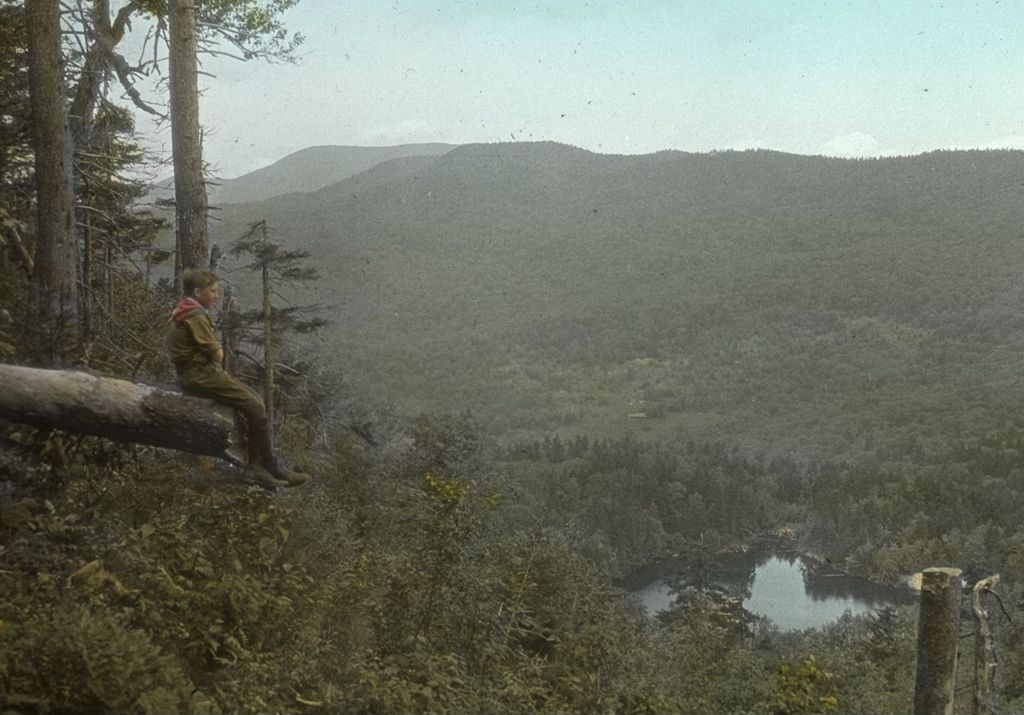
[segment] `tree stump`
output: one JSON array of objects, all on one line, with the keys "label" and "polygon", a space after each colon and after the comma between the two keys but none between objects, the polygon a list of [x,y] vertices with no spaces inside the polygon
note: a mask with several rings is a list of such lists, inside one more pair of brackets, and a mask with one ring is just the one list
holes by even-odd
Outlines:
[{"label": "tree stump", "polygon": [[953,715],[955,679],[961,605],[961,570],[953,568],[930,568],[923,570],[917,645],[917,660],[914,705],[914,715]]}]

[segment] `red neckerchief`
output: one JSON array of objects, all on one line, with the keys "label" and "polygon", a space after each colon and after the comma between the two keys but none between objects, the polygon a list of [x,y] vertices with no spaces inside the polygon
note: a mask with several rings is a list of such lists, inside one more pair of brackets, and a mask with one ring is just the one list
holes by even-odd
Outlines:
[{"label": "red neckerchief", "polygon": [[203,310],[203,306],[196,299],[189,297],[182,297],[179,301],[171,313],[172,320],[177,324],[181,324],[191,314],[198,310]]}]

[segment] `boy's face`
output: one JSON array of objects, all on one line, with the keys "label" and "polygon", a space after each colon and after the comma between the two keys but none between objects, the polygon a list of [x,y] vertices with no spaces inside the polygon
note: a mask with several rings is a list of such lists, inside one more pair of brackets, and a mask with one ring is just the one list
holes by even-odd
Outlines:
[{"label": "boy's face", "polygon": [[220,296],[220,290],[219,283],[215,283],[204,288],[201,288],[196,291],[196,300],[205,308],[210,308],[214,306],[219,302]]}]

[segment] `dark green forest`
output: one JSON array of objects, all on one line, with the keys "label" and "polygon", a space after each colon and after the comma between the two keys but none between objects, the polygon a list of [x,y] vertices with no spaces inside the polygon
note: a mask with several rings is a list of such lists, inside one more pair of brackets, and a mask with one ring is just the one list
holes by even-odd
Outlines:
[{"label": "dark green forest", "polygon": [[[316,190],[221,206],[210,235],[225,251],[260,220],[281,247],[307,253],[320,278],[280,288],[280,317],[306,305],[330,324],[310,334],[275,332],[282,369],[275,398],[282,451],[314,477],[303,487],[272,492],[244,484],[231,466],[191,454],[0,422],[0,710],[15,713],[907,713],[912,708],[917,612],[909,605],[842,619],[820,630],[785,632],[743,610],[742,595],[711,588],[681,589],[675,606],[652,619],[627,592],[625,576],[671,555],[699,566],[768,538],[852,574],[901,587],[913,573],[938,565],[963,568],[968,583],[1000,573],[992,620],[998,658],[994,702],[999,713],[1024,710],[1024,436],[1019,269],[1024,225],[1024,152],[975,151],[856,161],[762,151],[610,157],[552,143],[509,143],[381,154],[371,168]],[[154,384],[174,383],[162,338],[173,299],[166,222],[141,174],[148,169],[129,110],[104,97],[75,152],[81,325],[40,326],[34,306],[40,250],[22,3],[0,4],[0,362],[75,369]],[[225,260],[223,277],[244,312],[256,308],[258,288],[243,258]],[[968,711],[971,664],[963,657],[957,711]],[[251,360],[239,361],[242,377],[259,378]],[[63,335],[57,359],[46,336]]]},{"label": "dark green forest", "polygon": [[[549,433],[615,437],[627,430],[664,441],[699,437],[738,443],[752,453],[855,458],[887,448],[901,450],[900,438],[947,443],[963,430],[986,432],[1001,425],[961,419],[964,412],[1007,413],[1018,400],[1015,356],[1020,345],[1021,173],[1024,157],[1020,152],[942,152],[913,157],[856,161],[755,152],[697,155],[669,152],[637,157],[603,156],[551,143],[464,146],[442,156],[391,161],[319,191],[224,207],[214,231],[225,239],[238,233],[253,214],[267,219],[282,241],[311,251],[325,279],[309,292],[337,317],[322,346],[386,400],[412,408],[468,409],[505,438],[540,438]],[[639,411],[654,419],[626,424],[625,414]]]}]

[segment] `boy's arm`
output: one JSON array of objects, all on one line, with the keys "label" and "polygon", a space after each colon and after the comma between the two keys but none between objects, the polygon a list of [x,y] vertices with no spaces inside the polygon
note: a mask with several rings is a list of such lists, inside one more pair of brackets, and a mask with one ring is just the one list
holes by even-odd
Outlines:
[{"label": "boy's arm", "polygon": [[212,323],[207,315],[203,313],[189,318],[186,321],[194,340],[210,357],[214,364],[219,365],[223,364],[224,352],[215,334]]}]

